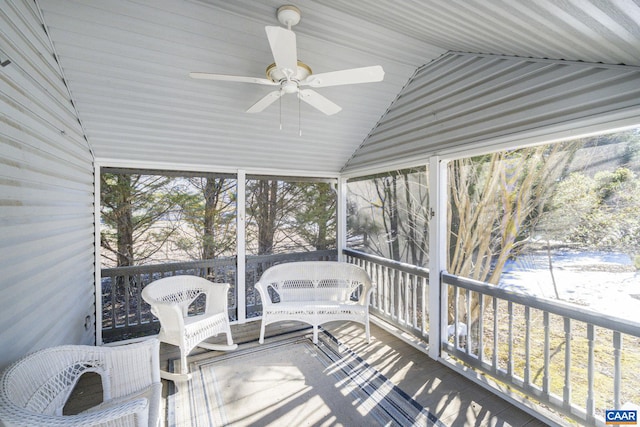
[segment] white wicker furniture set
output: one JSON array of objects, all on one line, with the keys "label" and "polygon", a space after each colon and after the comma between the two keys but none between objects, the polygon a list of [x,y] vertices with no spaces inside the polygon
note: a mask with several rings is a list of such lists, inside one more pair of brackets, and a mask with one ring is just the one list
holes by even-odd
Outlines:
[{"label": "white wicker furniture set", "polygon": [[313,342],[317,344],[318,334],[318,326],[324,323],[338,320],[359,322],[364,326],[367,341],[370,342],[369,315],[369,300],[374,287],[368,274],[363,268],[349,263],[325,261],[312,262],[295,262],[276,265],[266,270],[255,285],[260,294],[263,307],[262,321],[259,342],[263,344],[266,325],[281,321],[299,321],[313,325]]},{"label": "white wicker furniture set", "polygon": [[[5,370],[0,378],[0,421],[7,426],[157,426],[160,416],[161,378],[182,382],[190,377],[186,357],[195,346],[224,351],[235,349],[230,330],[227,295],[230,285],[214,283],[198,276],[182,275],[155,280],[143,289],[142,296],[151,306],[152,313],[160,320],[161,329],[158,337],[133,344],[114,346],[94,346],[70,345],[47,348],[23,357]],[[358,265],[338,262],[321,261],[317,262],[295,262],[276,265],[266,270],[256,285],[262,300],[263,312],[259,343],[264,343],[265,326],[280,321],[294,320],[310,324],[313,328],[313,342],[317,343],[319,325],[334,320],[354,321],[363,324],[368,342],[370,339],[368,305],[374,287],[367,272]],[[63,410],[80,377],[86,372],[96,372],[102,377],[103,403],[79,414],[63,416]],[[159,356],[160,341],[180,347],[181,371],[177,374],[159,370]],[[202,341],[222,333],[226,334],[227,344],[213,344]],[[204,309],[189,314],[195,300],[204,294]]]}]

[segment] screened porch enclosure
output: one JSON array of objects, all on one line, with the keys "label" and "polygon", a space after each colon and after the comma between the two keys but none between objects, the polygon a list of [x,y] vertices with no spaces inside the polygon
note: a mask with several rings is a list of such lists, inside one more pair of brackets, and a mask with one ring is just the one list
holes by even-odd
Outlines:
[{"label": "screened porch enclosure", "polygon": [[[243,264],[234,257],[217,257],[205,260],[107,268],[102,269],[103,339],[108,342],[157,332],[159,326],[140,299],[140,290],[153,279],[178,274],[193,274],[233,285],[229,298],[229,318],[238,325],[260,319],[261,303],[253,285],[269,266],[286,262],[338,259],[365,267],[377,286],[369,308],[379,323],[396,329],[426,353],[437,352],[437,360],[495,391],[505,384],[514,390],[507,398],[528,408],[531,399],[561,415],[590,424],[602,423],[604,410],[632,404],[640,399],[635,387],[640,350],[637,298],[638,221],[635,213],[640,205],[636,190],[640,188],[640,132],[634,128],[624,131],[455,159],[441,166],[439,176],[430,175],[431,165],[375,174],[342,181],[347,228],[343,249],[309,250],[308,243],[296,251],[291,243],[304,241],[301,228],[286,228],[306,217],[300,212],[313,212],[335,224],[335,192],[326,188],[329,198],[298,198],[302,193],[290,188],[276,205],[295,208],[277,213],[283,228],[270,229],[272,235],[283,235],[286,245],[267,245],[274,253],[245,255]],[[431,195],[439,191],[432,183],[442,180],[446,183],[446,269],[440,274],[441,283],[430,274],[430,255],[442,249],[430,246],[430,232],[438,233]],[[260,214],[253,196],[263,192],[259,188],[236,210]],[[248,220],[257,228],[245,235],[265,235],[259,229],[268,225]],[[594,299],[587,297],[614,286],[620,297],[609,292]],[[236,247],[258,247],[247,242]],[[615,315],[606,308],[616,306]],[[309,181],[301,187],[308,191]]]}]

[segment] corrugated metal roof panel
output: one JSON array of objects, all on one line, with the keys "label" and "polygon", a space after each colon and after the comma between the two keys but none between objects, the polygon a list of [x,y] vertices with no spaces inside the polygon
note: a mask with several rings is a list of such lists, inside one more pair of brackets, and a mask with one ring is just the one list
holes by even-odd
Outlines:
[{"label": "corrugated metal roof panel", "polygon": [[457,147],[470,147],[491,143],[497,138],[512,136],[515,140],[520,133],[599,116],[605,121],[610,113],[628,109],[635,115],[640,109],[640,68],[558,61],[549,61],[509,57],[450,53],[420,70],[400,94],[389,110],[350,161],[344,171],[350,171],[388,163],[408,162],[451,150]]},{"label": "corrugated metal roof panel", "polygon": [[640,5],[634,1],[571,0],[517,1],[505,0],[468,0],[463,2],[408,0],[389,2],[370,2],[366,0],[354,0],[347,2],[336,0],[321,0],[322,4],[380,26],[447,50],[531,57],[640,65]]}]

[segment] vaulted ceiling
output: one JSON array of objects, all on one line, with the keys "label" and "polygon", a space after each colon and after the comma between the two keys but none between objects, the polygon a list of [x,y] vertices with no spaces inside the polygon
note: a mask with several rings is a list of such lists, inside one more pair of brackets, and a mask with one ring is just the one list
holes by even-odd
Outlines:
[{"label": "vaulted ceiling", "polygon": [[449,51],[456,51],[640,66],[640,4],[632,0],[401,0],[392,2],[363,0],[291,0],[302,12],[302,21],[292,29],[297,34],[298,57],[318,73],[379,64],[385,69],[384,82],[321,88],[317,91],[342,107],[342,111],[329,117],[288,95],[256,115],[244,111],[274,88],[243,83],[196,80],[188,78],[189,71],[264,77],[266,67],[273,62],[264,27],[278,25],[276,9],[287,2],[280,0],[120,0],[98,1],[70,0],[37,0],[88,140],[97,159],[106,165],[160,167],[170,165],[187,169],[227,170],[242,169],[255,173],[282,173],[306,175],[337,174],[363,141],[417,69]]}]

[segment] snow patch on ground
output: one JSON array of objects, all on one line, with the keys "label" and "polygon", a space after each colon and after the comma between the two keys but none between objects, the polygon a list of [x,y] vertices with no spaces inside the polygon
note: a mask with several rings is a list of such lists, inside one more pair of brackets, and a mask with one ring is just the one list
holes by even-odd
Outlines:
[{"label": "snow patch on ground", "polygon": [[[627,254],[607,253],[583,253],[561,252],[552,255],[552,269],[560,299],[613,316],[640,322],[640,272],[636,272]],[[548,258],[546,254],[526,254],[506,265],[498,287],[540,297],[556,299]]]}]

